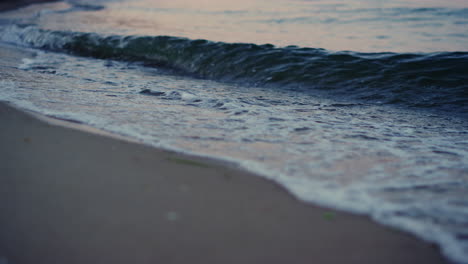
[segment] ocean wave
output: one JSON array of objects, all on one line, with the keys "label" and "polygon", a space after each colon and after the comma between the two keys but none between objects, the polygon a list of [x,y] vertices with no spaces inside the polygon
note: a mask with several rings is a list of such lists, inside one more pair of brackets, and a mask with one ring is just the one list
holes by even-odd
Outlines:
[{"label": "ocean wave", "polygon": [[334,52],[316,48],[306,48],[294,46],[278,47],[268,44],[262,45],[242,43],[228,43],[168,36],[105,36],[94,33],[44,30],[32,25],[12,25],[0,29],[2,41],[14,43],[42,49],[98,58],[141,62],[146,65],[166,68],[197,77],[232,82],[240,82],[254,86],[266,86],[310,92],[321,91],[355,100],[385,104],[396,104],[414,107],[435,108],[466,114],[468,107],[468,52],[408,53],[362,53],[346,51]]}]

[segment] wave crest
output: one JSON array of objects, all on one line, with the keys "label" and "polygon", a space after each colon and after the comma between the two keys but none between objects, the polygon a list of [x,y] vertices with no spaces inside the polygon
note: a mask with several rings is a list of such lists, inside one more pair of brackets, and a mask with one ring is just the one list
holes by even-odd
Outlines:
[{"label": "wave crest", "polygon": [[271,86],[304,91],[325,90],[329,93],[353,99],[390,104],[401,104],[409,106],[439,108],[462,113],[468,111],[468,52],[446,52],[421,54],[383,53],[331,52],[323,49],[311,48],[303,48],[295,46],[277,47],[269,44],[261,45],[241,43],[226,43],[167,36],[104,36],[93,33],[43,30],[31,25],[13,25],[1,29],[1,40],[43,49],[102,59],[110,59],[142,62],[148,65],[168,68],[198,77],[226,81],[242,82],[254,86]]}]

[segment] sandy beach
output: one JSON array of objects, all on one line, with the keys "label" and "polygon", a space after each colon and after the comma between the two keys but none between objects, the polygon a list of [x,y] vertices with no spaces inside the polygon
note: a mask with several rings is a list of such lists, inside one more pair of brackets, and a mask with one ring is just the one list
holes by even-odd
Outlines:
[{"label": "sandy beach", "polygon": [[409,235],[383,227],[365,217],[312,206],[298,201],[277,185],[260,177],[212,161],[165,151],[105,135],[84,131],[82,126],[63,121],[46,122],[47,118],[38,118],[2,103],[0,107],[0,118],[2,125],[0,132],[0,212],[0,253],[11,263],[20,264],[37,263],[261,263],[446,263],[436,248]]}]

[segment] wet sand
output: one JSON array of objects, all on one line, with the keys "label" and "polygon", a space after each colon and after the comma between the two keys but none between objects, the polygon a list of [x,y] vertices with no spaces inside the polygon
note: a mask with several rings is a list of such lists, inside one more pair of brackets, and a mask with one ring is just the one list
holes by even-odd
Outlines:
[{"label": "wet sand", "polygon": [[38,116],[20,111],[4,103],[0,103],[0,254],[13,264],[70,263],[262,263],[426,263],[447,263],[435,247],[406,234],[376,224],[366,217],[318,207],[298,201],[277,184],[239,169],[217,162],[165,151],[92,131],[85,126]]}]

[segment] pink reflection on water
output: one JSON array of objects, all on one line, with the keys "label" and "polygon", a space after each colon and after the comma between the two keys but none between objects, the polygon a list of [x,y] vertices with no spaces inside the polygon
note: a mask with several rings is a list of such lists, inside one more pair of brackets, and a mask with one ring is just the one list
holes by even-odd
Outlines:
[{"label": "pink reflection on water", "polygon": [[80,12],[48,15],[41,18],[40,23],[47,28],[57,30],[69,29],[77,31],[127,35],[166,35],[229,42],[271,43],[280,46],[293,45],[324,48],[331,50],[414,52],[439,51],[457,51],[468,50],[468,33],[466,29],[467,18],[438,15],[430,10],[410,10],[416,8],[453,8],[468,7],[468,1],[457,0],[444,2],[429,0],[397,1],[369,0],[330,1],[320,0],[309,1],[303,0],[228,0],[163,0],[157,1],[139,0],[128,2],[119,2],[111,4],[105,9],[95,12]]}]

